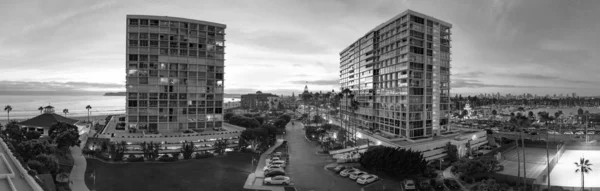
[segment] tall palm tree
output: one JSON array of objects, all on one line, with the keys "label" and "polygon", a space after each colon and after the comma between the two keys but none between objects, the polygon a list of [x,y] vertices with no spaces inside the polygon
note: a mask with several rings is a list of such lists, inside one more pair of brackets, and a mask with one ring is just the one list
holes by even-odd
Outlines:
[{"label": "tall palm tree", "polygon": [[[343,89],[341,93],[345,99],[345,103],[344,107],[345,107],[343,111],[347,112],[349,110],[348,103],[349,99],[348,98],[352,93],[352,91],[350,89],[346,88],[344,89]],[[351,131],[349,131],[348,126],[349,121],[348,121],[345,126],[346,130],[351,133]],[[346,113],[343,118],[345,118],[346,115],[347,117],[347,113]],[[343,121],[341,118],[340,121]],[[349,137],[351,136],[346,136]]]},{"label": "tall palm tree", "polygon": [[[315,106],[316,110],[316,116],[319,116],[316,118],[320,118],[321,116],[319,115],[319,111],[320,109],[319,108],[320,104],[319,104],[321,97],[321,93],[317,92],[313,95],[313,105]],[[319,126],[321,121],[315,121],[317,122],[317,126]]]},{"label": "tall palm tree", "polygon": [[353,134],[355,145],[356,147],[357,145],[357,139],[356,134],[357,132],[358,120],[356,116],[356,112],[359,108],[359,103],[358,101],[354,99],[354,95],[352,93],[351,98],[350,110],[352,111],[353,120],[354,118],[352,125],[354,133]]},{"label": "tall palm tree", "polygon": [[[546,141],[545,140],[546,144],[547,164],[547,174],[548,186],[549,190],[551,188],[550,177],[550,166],[549,149],[549,134],[547,131],[546,136],[547,134]],[[550,129],[549,125],[548,127],[548,122],[545,123],[545,125],[548,132]]]},{"label": "tall palm tree", "polygon": [[65,114],[65,117],[67,117],[67,115],[69,112],[69,110],[67,109],[63,109],[63,113]]},{"label": "tall palm tree", "polygon": [[577,162],[575,162],[575,164],[577,168],[575,171],[577,173],[581,172],[581,183],[582,183],[581,187],[582,189],[580,190],[584,191],[584,182],[585,184],[584,178],[585,174],[591,171],[592,171],[591,166],[592,165],[589,161],[589,160],[582,157],[581,156],[579,163]]},{"label": "tall palm tree", "polygon": [[87,105],[86,108],[88,111],[88,122],[90,122],[90,110],[93,108],[89,105]]},{"label": "tall palm tree", "polygon": [[524,138],[525,137],[523,134],[525,129],[529,126],[530,122],[530,120],[526,117],[518,113],[516,119],[516,124],[521,130],[520,134],[520,138],[522,143],[521,148],[522,146],[523,156],[523,170],[524,174],[523,179],[524,184],[526,187],[526,171],[527,173],[526,166],[526,162]]},{"label": "tall palm tree", "polygon": [[7,114],[7,122],[11,121],[10,120],[10,112],[12,111],[12,107],[10,105],[6,105],[4,109],[5,112],[6,110]]},{"label": "tall palm tree", "polygon": [[41,105],[38,109],[40,112],[41,115],[44,109]]},{"label": "tall palm tree", "polygon": [[[343,129],[344,128],[344,124],[342,118],[342,114],[341,109],[342,108],[338,109],[338,113],[339,117],[338,119],[340,123],[340,125]],[[341,93],[336,94],[335,96],[337,97],[334,99],[338,101],[338,103],[337,105],[339,106],[341,105],[340,103],[344,96],[344,94],[340,92]],[[345,149],[346,147],[346,143],[345,139],[343,143],[344,147]],[[343,137],[348,137],[346,136],[345,136]]]}]

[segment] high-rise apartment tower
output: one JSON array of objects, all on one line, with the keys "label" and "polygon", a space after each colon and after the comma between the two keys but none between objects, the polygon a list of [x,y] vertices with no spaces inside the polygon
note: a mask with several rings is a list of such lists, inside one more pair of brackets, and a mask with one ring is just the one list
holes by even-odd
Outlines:
[{"label": "high-rise apartment tower", "polygon": [[128,126],[151,132],[175,132],[190,129],[198,129],[218,127],[222,127],[224,68],[224,32],[226,25],[211,22],[164,16],[127,15],[126,28],[126,71],[127,75],[126,84],[126,113]]},{"label": "high-rise apartment tower", "polygon": [[358,128],[376,130],[389,134],[411,139],[436,136],[449,129],[450,103],[449,99],[450,81],[450,60],[451,24],[443,21],[411,10],[407,10],[400,14],[376,27],[354,42],[340,53],[340,77],[341,89],[350,89],[359,106],[354,112],[348,106],[351,101],[341,100],[342,109],[345,121],[351,120],[349,132],[354,134],[353,127]]}]

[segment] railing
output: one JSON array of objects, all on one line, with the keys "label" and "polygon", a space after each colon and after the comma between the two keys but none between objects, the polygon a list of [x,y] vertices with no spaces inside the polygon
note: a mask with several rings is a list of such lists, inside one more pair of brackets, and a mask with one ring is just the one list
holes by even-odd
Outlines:
[{"label": "railing", "polygon": [[11,150],[8,149],[8,147],[2,138],[0,138],[0,144],[9,156],[10,159],[17,168],[19,172],[21,177],[26,180],[26,181],[29,185],[35,191],[43,191],[43,190],[40,186],[34,179],[34,178],[29,175],[22,165],[14,156],[14,155]]}]

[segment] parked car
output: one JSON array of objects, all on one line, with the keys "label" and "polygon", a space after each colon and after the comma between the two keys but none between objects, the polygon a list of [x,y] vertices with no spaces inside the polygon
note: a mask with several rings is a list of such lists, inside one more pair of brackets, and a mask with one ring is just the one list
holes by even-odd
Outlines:
[{"label": "parked car", "polygon": [[444,183],[446,186],[447,187],[451,190],[460,190],[460,186],[456,180],[450,179],[444,179]]},{"label": "parked car", "polygon": [[378,176],[370,174],[366,175],[363,175],[359,177],[356,181],[358,184],[365,185],[373,182],[379,179]]},{"label": "parked car", "polygon": [[285,172],[281,171],[270,171],[269,173],[265,173],[265,177],[270,177],[281,176],[285,176]]},{"label": "parked car", "polygon": [[576,130],[575,135],[582,135],[585,133],[582,131],[577,131]]},{"label": "parked car", "polygon": [[538,135],[538,133],[536,132],[531,132],[528,134],[533,135]]},{"label": "parked car", "polygon": [[568,135],[572,135],[574,133],[570,131],[566,131],[562,134]]},{"label": "parked car", "polygon": [[444,183],[442,180],[437,180],[432,182],[435,184],[433,186],[434,190],[439,191],[443,191],[445,190]]},{"label": "parked car", "polygon": [[275,171],[279,172],[286,173],[284,172],[286,171],[281,168],[276,168],[274,169],[268,169],[264,171],[264,174],[272,173],[273,172],[277,172]]},{"label": "parked car", "polygon": [[335,172],[339,172],[345,169],[350,168],[350,167],[343,165],[339,165],[337,166],[333,169]]},{"label": "parked car", "polygon": [[594,135],[595,133],[595,131],[591,130],[592,131],[588,130],[587,133],[589,135]]},{"label": "parked car", "polygon": [[360,170],[353,168],[349,168],[344,170],[343,170],[338,174],[341,175],[342,177],[346,177],[349,176],[350,173],[355,172]]},{"label": "parked car", "polygon": [[264,171],[271,170],[271,171],[274,170],[279,170],[284,171],[284,168],[280,166],[272,165],[267,165],[269,166],[265,166],[263,169]]},{"label": "parked car", "polygon": [[405,179],[407,180],[404,180],[403,184],[404,190],[408,191],[411,190],[416,190],[416,186],[414,180],[410,179]]},{"label": "parked car", "polygon": [[550,130],[546,133],[553,135],[558,135],[559,133],[558,132],[553,130]]},{"label": "parked car", "polygon": [[273,177],[269,177],[264,179],[264,184],[268,185],[275,184],[286,185],[290,184],[290,178],[286,176],[277,176]]},{"label": "parked car", "polygon": [[426,191],[431,189],[430,180],[428,179],[421,179],[420,181],[419,179],[418,185],[418,189],[422,191]]},{"label": "parked car", "polygon": [[369,174],[363,171],[355,171],[357,172],[350,173],[349,178],[353,180],[355,180],[359,177],[363,175],[365,175]]},{"label": "parked car", "polygon": [[281,160],[280,159],[279,157],[271,157],[271,161]]},{"label": "parked car", "polygon": [[286,166],[285,161],[281,160],[274,160],[276,161],[272,161],[271,160],[270,165],[277,165],[285,168]]}]

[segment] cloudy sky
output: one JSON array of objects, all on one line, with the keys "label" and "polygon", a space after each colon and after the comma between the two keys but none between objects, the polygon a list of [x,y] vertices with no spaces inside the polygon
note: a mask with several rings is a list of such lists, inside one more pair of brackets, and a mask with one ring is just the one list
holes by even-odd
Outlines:
[{"label": "cloudy sky", "polygon": [[19,0],[1,0],[0,5],[0,29],[0,94],[36,91],[86,92],[124,91],[125,73],[125,18],[127,14],[165,15],[217,22],[226,24],[226,93],[246,93],[258,90],[280,94],[300,93],[307,81],[311,91],[338,89],[339,52],[374,27],[407,9],[411,9],[452,23],[452,93],[472,94],[496,92],[507,93],[519,93],[528,92],[541,95],[559,93],[577,92],[581,95],[600,95],[598,84],[600,80],[600,21],[600,0],[540,0],[512,1],[472,0],[456,1],[308,0],[234,1],[230,0],[208,1],[201,0],[137,1],[103,1],[75,0],[71,1]]}]

